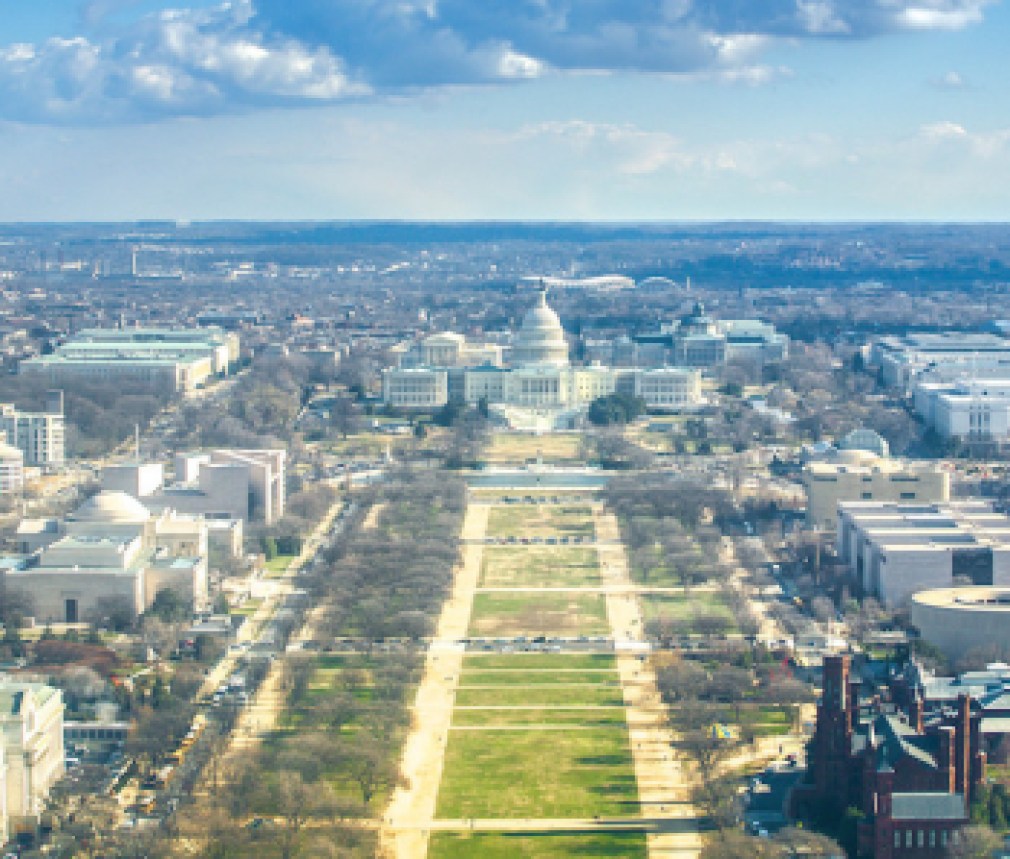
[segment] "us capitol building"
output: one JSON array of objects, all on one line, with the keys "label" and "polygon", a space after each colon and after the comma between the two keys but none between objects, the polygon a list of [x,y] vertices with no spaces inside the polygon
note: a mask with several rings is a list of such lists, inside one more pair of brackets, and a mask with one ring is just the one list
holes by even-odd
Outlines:
[{"label": "us capitol building", "polygon": [[571,366],[567,341],[558,314],[548,305],[546,292],[540,291],[533,307],[527,312],[506,353],[498,344],[468,342],[463,335],[450,332],[435,334],[400,348],[399,365],[383,371],[383,399],[387,405],[408,410],[432,410],[454,401],[471,405],[486,402],[492,414],[515,429],[541,432],[576,428],[582,423],[590,403],[603,396],[619,391],[641,397],[650,409],[682,410],[701,404],[700,371],[681,367],[633,368],[613,368],[601,365]]}]

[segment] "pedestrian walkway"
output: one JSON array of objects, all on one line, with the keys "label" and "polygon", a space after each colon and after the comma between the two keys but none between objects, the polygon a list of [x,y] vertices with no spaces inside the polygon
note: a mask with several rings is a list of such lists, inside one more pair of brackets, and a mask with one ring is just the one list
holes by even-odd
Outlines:
[{"label": "pedestrian walkway", "polygon": [[615,588],[607,594],[607,609],[617,652],[617,664],[624,692],[631,746],[643,816],[670,823],[648,833],[649,857],[697,857],[702,845],[699,814],[689,803],[690,779],[673,749],[674,737],[669,727],[666,708],[660,697],[654,672],[647,658],[648,647],[638,600],[635,596],[616,517],[601,505],[594,505],[596,533],[601,537],[598,549],[603,581]]},{"label": "pedestrian walkway", "polygon": [[396,789],[387,809],[380,835],[381,854],[402,859],[420,859],[427,854],[428,837],[434,821],[435,807],[452,716],[455,693],[459,681],[465,649],[458,641],[466,636],[475,591],[480,572],[483,546],[478,539],[484,535],[489,510],[488,506],[469,504],[460,536],[464,539],[462,559],[456,570],[452,593],[443,608],[415,701],[411,731],[405,745],[401,767],[404,785]]}]

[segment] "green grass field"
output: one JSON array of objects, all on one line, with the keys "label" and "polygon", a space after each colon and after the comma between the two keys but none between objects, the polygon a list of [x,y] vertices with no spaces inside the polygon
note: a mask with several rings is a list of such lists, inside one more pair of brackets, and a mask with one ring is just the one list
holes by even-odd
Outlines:
[{"label": "green grass field", "polygon": [[605,686],[589,684],[571,685],[554,684],[534,687],[501,686],[497,687],[462,688],[457,691],[455,702],[457,706],[482,707],[512,707],[553,705],[564,706],[590,705],[595,706],[618,706],[623,704],[623,696],[620,686]]},{"label": "green grass field", "polygon": [[559,684],[587,683],[597,685],[620,685],[619,677],[616,671],[605,669],[567,669],[551,670],[522,668],[517,666],[517,669],[477,670],[466,669],[461,677],[460,686],[508,685],[529,686]]},{"label": "green grass field", "polygon": [[584,505],[516,504],[494,506],[490,509],[486,533],[490,537],[556,537],[573,536],[592,537],[595,532],[591,508]]},{"label": "green grass field", "polygon": [[605,597],[598,593],[534,593],[478,593],[474,600],[469,635],[486,637],[605,635],[609,630],[606,615]]},{"label": "green grass field", "polygon": [[580,731],[494,730],[450,732],[436,812],[437,818],[552,818],[637,815],[637,790],[627,729],[615,726]]},{"label": "green grass field", "polygon": [[493,654],[468,654],[464,664],[464,673],[468,671],[481,671],[491,669],[541,669],[564,670],[603,668],[616,669],[616,660],[612,654],[572,654],[558,655],[531,653],[516,653],[507,655]]},{"label": "green grass field", "polygon": [[[556,655],[534,654],[514,654],[510,655],[470,656],[465,660],[456,699],[457,707],[484,707],[505,709],[490,710],[483,716],[463,717],[476,720],[485,719],[486,723],[519,724],[513,717],[526,720],[525,712],[532,712],[529,722],[571,724],[573,720],[564,711],[512,710],[506,708],[515,707],[586,706],[590,707],[607,706],[622,707],[623,697],[614,657],[608,654]],[[619,710],[622,716],[618,723],[623,724],[623,710]]]},{"label": "green grass field", "polygon": [[647,856],[646,837],[643,832],[611,833],[536,834],[524,833],[461,833],[435,832],[431,837],[428,855],[429,859],[565,859],[569,857],[619,857],[623,859],[643,859]]},{"label": "green grass field", "polygon": [[591,587],[600,585],[600,573],[597,553],[594,549],[565,547],[523,547],[517,548],[492,546],[484,549],[479,587]]},{"label": "green grass field", "polygon": [[623,726],[627,722],[623,705],[603,708],[585,708],[565,710],[555,708],[535,709],[506,709],[486,708],[474,709],[458,708],[454,710],[452,727],[514,726],[527,725],[570,725],[584,727],[607,725]]}]

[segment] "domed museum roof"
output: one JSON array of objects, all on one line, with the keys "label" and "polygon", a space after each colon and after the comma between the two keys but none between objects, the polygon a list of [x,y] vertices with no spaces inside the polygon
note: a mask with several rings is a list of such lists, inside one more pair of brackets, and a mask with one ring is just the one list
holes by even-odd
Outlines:
[{"label": "domed museum roof", "polygon": [[560,320],[556,312],[547,304],[545,291],[541,291],[538,296],[538,301],[525,315],[513,347],[512,360],[513,365],[547,364],[559,366],[567,366],[569,361],[568,354],[568,346]]},{"label": "domed museum roof", "polygon": [[87,500],[76,510],[71,518],[79,522],[96,522],[130,524],[146,522],[150,517],[150,511],[137,500],[125,492],[104,490]]}]

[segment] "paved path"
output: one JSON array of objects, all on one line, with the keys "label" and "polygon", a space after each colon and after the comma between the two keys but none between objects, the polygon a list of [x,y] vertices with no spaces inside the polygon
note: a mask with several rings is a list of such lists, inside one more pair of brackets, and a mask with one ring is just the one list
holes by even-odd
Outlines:
[{"label": "paved path", "polygon": [[415,700],[411,731],[405,744],[401,768],[406,785],[396,789],[386,811],[380,837],[381,855],[405,859],[420,859],[427,854],[428,837],[434,821],[436,802],[452,715],[455,693],[461,671],[465,649],[456,642],[467,634],[472,603],[480,571],[483,545],[477,538],[482,537],[487,524],[488,506],[469,504],[462,529],[462,560],[456,571],[452,594],[443,607],[435,637],[429,650],[424,673]]},{"label": "paved path", "polygon": [[666,823],[649,832],[647,838],[649,857],[698,857],[702,844],[699,815],[687,800],[690,790],[689,780],[672,748],[673,735],[668,726],[666,709],[661,700],[654,673],[646,657],[648,649],[638,600],[629,591],[634,591],[616,517],[601,505],[594,505],[594,511],[601,573],[606,583],[615,586],[607,595],[607,610],[615,641],[618,669],[624,690],[630,741],[643,816]]}]

